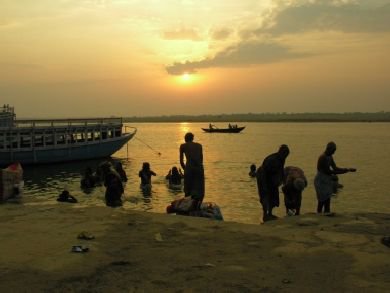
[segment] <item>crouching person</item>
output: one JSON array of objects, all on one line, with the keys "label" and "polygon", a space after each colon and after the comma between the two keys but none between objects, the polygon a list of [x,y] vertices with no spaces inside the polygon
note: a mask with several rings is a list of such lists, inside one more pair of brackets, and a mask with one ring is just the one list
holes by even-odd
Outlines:
[{"label": "crouching person", "polygon": [[300,210],[302,199],[302,193],[305,187],[307,187],[307,180],[302,169],[297,167],[289,166],[284,168],[284,176],[282,190],[284,194],[284,201],[286,209],[286,215],[300,215]]}]

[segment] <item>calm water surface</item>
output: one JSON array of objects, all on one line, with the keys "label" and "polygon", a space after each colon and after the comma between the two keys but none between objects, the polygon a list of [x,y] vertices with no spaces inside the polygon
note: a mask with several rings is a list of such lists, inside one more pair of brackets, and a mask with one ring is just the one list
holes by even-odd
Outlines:
[{"label": "calm water surface", "polygon": [[[285,143],[289,145],[291,152],[285,165],[299,166],[304,170],[310,184],[303,194],[302,213],[315,211],[316,201],[313,180],[315,175],[317,158],[323,151],[327,142],[333,140],[337,143],[338,149],[334,157],[337,164],[341,167],[355,167],[359,172],[341,175],[340,180],[345,186],[343,190],[332,202],[332,210],[338,212],[390,212],[390,199],[389,195],[390,185],[388,171],[390,164],[390,124],[384,123],[246,123],[246,129],[240,134],[210,134],[202,132],[201,127],[205,127],[208,123],[141,123],[133,126],[138,127],[138,133],[128,144],[112,157],[122,162],[129,178],[125,188],[125,209],[165,213],[166,206],[173,200],[182,196],[182,192],[169,191],[164,177],[172,166],[179,166],[179,147],[186,132],[190,131],[194,133],[196,141],[203,144],[206,182],[206,190],[205,201],[214,201],[221,207],[225,220],[246,223],[259,223],[261,214],[255,180],[248,176],[250,164],[255,163],[257,167],[267,155],[277,150],[280,144]],[[25,180],[24,199],[25,204],[57,204],[56,197],[65,186],[79,199],[79,206],[104,206],[104,187],[97,187],[88,194],[83,193],[79,186],[82,173],[87,166],[96,168],[100,161],[93,160],[81,162],[30,167],[26,167],[24,175]],[[152,170],[158,174],[152,178],[153,187],[152,196],[144,197],[139,188],[138,172],[144,160],[150,162]],[[284,206],[275,209],[277,215],[284,216]],[[225,127],[225,124],[215,124],[219,127]]]}]

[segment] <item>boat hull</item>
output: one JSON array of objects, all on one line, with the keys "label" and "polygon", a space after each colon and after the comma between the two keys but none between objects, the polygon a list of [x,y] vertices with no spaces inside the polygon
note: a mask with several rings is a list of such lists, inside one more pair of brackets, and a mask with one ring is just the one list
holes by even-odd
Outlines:
[{"label": "boat hull", "polygon": [[107,157],[110,156],[122,148],[135,134],[135,133],[126,133],[121,136],[110,139],[99,141],[62,145],[32,148],[30,149],[16,150],[12,152],[8,151],[0,151],[0,159],[1,165],[7,165],[14,162],[18,162],[25,165],[55,163],[71,161],[84,160]]},{"label": "boat hull", "polygon": [[245,127],[244,125],[244,127],[230,128],[202,128],[202,130],[208,133],[238,133],[242,131]]}]

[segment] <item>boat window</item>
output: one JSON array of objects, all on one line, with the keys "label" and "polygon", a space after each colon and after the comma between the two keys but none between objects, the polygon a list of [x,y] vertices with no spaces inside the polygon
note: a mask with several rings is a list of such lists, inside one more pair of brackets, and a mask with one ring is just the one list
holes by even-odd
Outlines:
[{"label": "boat window", "polygon": [[93,131],[92,133],[90,129],[87,134],[87,139],[88,141],[92,141],[93,139]]},{"label": "boat window", "polygon": [[100,138],[100,132],[94,132],[94,140],[99,140]]},{"label": "boat window", "polygon": [[31,148],[31,133],[29,132],[21,132],[20,135],[20,147],[23,148]]},{"label": "boat window", "polygon": [[44,145],[44,137],[42,132],[36,132],[34,136],[34,144],[36,147],[40,147]]},{"label": "boat window", "polygon": [[55,138],[54,137],[54,133],[46,133],[44,138],[45,140],[45,144],[48,145],[53,145],[54,143]]},{"label": "boat window", "polygon": [[58,132],[60,133],[56,133],[56,138],[57,144],[65,144],[65,133]]}]

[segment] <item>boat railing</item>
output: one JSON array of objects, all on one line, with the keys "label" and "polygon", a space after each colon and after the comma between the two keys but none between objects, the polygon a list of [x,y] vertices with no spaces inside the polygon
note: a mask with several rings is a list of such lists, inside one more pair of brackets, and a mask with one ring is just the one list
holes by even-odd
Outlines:
[{"label": "boat railing", "polygon": [[132,133],[136,134],[135,133],[137,132],[137,128],[135,127],[130,126],[126,125],[124,125],[124,133],[129,133],[131,132],[127,130],[130,129],[132,129]]},{"label": "boat railing", "polygon": [[76,119],[18,119],[14,121],[13,127],[22,128],[62,128],[83,127],[96,127],[108,125],[121,125],[123,122],[122,118],[86,118],[80,119],[74,118]]}]

